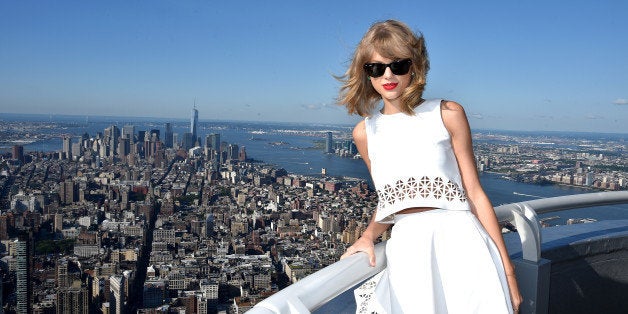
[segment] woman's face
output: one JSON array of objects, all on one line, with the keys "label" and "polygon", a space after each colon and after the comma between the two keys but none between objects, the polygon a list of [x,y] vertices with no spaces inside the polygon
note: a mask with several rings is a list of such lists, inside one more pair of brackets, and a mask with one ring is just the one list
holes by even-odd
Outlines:
[{"label": "woman's face", "polygon": [[[401,96],[406,87],[410,84],[411,78],[410,71],[403,75],[396,75],[392,73],[390,67],[386,67],[384,74],[378,77],[370,77],[370,81],[375,90],[381,95],[383,100],[394,103],[400,101],[399,97]],[[398,60],[393,60],[383,57],[375,51],[368,63],[380,63],[387,64]]]}]

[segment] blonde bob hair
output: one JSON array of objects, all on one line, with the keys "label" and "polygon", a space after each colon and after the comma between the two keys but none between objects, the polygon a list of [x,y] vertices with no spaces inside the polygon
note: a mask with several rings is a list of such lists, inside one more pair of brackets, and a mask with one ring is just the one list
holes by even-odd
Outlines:
[{"label": "blonde bob hair", "polygon": [[338,103],[346,106],[349,114],[357,114],[364,117],[369,116],[376,104],[381,98],[370,82],[368,77],[363,68],[364,64],[369,62],[375,52],[386,58],[393,60],[411,59],[412,63],[410,71],[412,76],[410,83],[401,96],[403,112],[412,115],[416,106],[422,101],[422,96],[426,83],[426,76],[429,69],[429,62],[424,39],[421,33],[416,34],[404,23],[393,20],[374,23],[366,33],[356,48],[351,64],[345,74],[338,78],[342,83]]}]

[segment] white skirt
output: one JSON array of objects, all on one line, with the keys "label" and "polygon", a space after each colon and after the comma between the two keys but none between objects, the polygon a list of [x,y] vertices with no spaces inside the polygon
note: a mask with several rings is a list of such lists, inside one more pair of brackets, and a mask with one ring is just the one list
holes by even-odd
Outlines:
[{"label": "white skirt", "polygon": [[507,282],[499,252],[492,240],[474,215],[468,211],[459,211],[436,209],[429,211],[411,214],[396,215],[391,237],[386,246],[387,268],[366,282],[354,291],[357,304],[356,313],[512,313],[512,309]]}]

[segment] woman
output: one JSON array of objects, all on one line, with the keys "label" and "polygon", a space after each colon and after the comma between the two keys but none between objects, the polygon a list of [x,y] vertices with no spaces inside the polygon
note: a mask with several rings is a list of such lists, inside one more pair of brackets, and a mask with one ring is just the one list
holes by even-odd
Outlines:
[{"label": "woman", "polygon": [[[340,102],[346,106],[350,114],[358,114],[365,117],[353,130],[354,141],[371,174],[379,199],[375,215],[361,237],[348,248],[343,258],[358,252],[367,252],[371,266],[375,266],[374,241],[394,223],[386,249],[388,263],[371,296],[362,298],[370,300],[358,305],[358,311],[393,313],[517,313],[521,301],[513,266],[509,258],[493,208],[481,186],[477,173],[469,126],[463,107],[456,102],[438,99],[428,100],[422,99],[429,63],[423,37],[415,34],[404,23],[390,20],[374,24],[363,37],[355,52],[350,67],[342,78]],[[380,110],[373,110],[381,98],[384,104]]]}]

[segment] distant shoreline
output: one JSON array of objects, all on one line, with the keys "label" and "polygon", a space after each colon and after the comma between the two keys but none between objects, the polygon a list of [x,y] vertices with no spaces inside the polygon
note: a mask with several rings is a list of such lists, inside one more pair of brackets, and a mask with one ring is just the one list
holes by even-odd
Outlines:
[{"label": "distant shoreline", "polygon": [[[547,185],[551,185],[562,186],[577,188],[585,190],[602,191],[615,191],[613,190],[589,186],[578,185],[562,183],[550,181],[547,181]],[[543,184],[528,182],[515,180],[507,177],[503,173],[492,171],[483,171],[483,173],[487,173],[497,175],[499,175],[500,179],[505,180],[522,183],[533,185],[541,186],[545,184]]]},{"label": "distant shoreline", "polygon": [[[88,123],[104,122],[116,122],[120,123],[129,122],[160,122],[189,123],[189,118],[185,117],[178,118],[168,117],[147,117],[125,116],[89,115],[61,114],[47,113],[10,113],[0,112],[0,122],[15,119],[22,121],[29,121],[25,118],[37,118],[34,122],[66,122],[68,121]],[[472,133],[488,132],[503,133],[532,134],[563,135],[567,134],[574,135],[602,135],[628,137],[628,132],[623,133],[613,132],[598,132],[584,131],[562,130],[517,130],[483,129],[472,129]],[[301,122],[277,121],[228,120],[199,119],[199,123],[250,123],[273,124],[300,125],[314,126],[319,125],[329,125],[345,127],[354,125],[350,123],[323,123]]]}]

